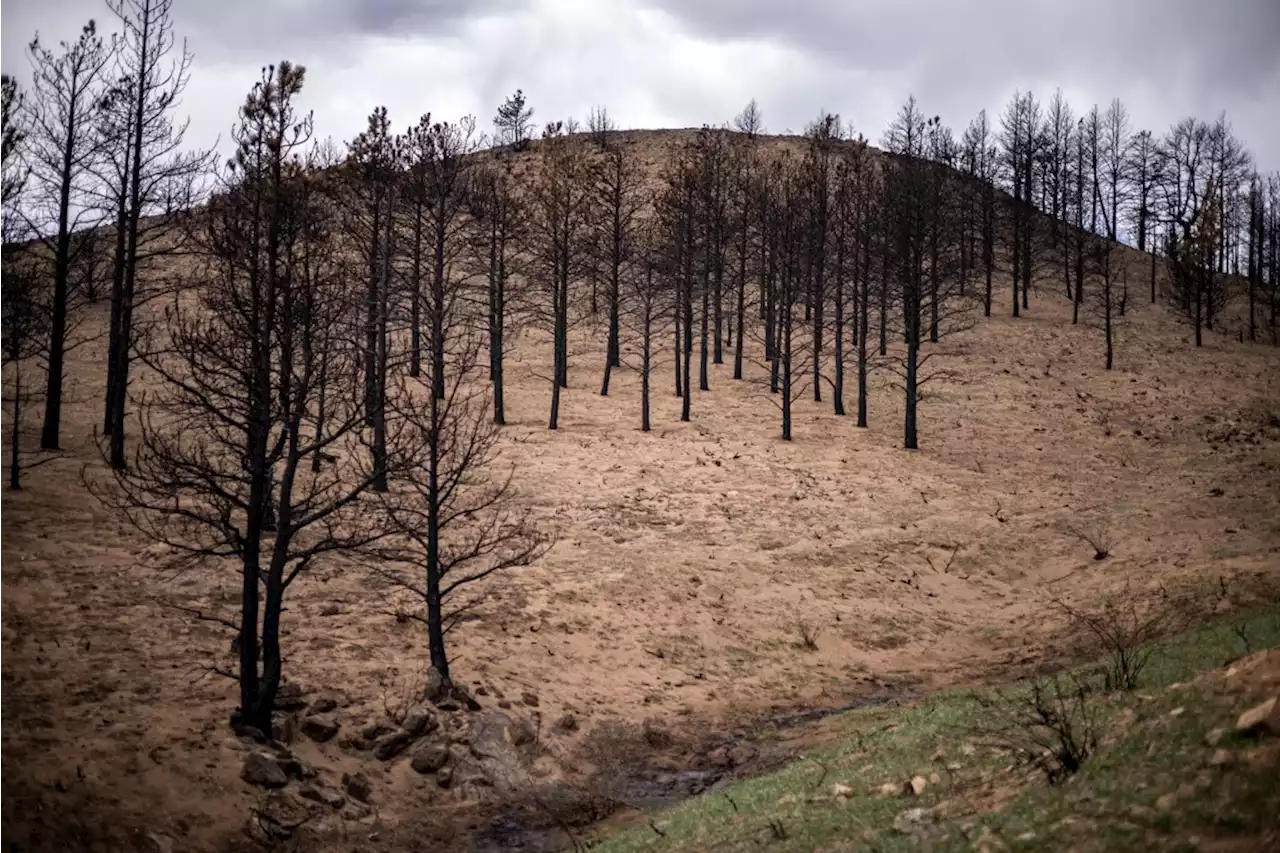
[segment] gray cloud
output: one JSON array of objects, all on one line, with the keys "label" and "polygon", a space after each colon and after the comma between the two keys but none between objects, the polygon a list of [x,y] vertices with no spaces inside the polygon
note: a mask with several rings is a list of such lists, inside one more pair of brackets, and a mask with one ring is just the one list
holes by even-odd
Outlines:
[{"label": "gray cloud", "polygon": [[[876,141],[899,104],[913,92],[925,108],[959,129],[982,107],[995,115],[1015,90],[1031,88],[1046,100],[1060,85],[1078,113],[1118,96],[1129,106],[1135,126],[1161,131],[1186,114],[1211,119],[1224,109],[1264,169],[1280,169],[1280,4],[1273,0],[1227,0],[1214,9],[1192,0],[1076,0],[977,0],[963,4],[936,0],[438,0],[175,0],[178,34],[186,36],[197,59],[184,107],[192,113],[191,141],[209,143],[233,122],[237,105],[264,65],[286,57],[309,68],[303,106],[315,109],[318,133],[350,139],[374,105],[386,104],[400,127],[427,111],[447,119],[474,113],[485,130],[498,101],[519,86],[527,92],[540,121],[572,114],[583,117],[591,105],[604,103],[625,127],[689,126],[726,121],[752,96],[759,98],[770,130],[798,130],[821,109],[838,112]],[[110,24],[101,0],[5,0],[2,63],[5,71],[27,77],[23,47],[37,27],[49,41],[70,37],[90,15]]]}]

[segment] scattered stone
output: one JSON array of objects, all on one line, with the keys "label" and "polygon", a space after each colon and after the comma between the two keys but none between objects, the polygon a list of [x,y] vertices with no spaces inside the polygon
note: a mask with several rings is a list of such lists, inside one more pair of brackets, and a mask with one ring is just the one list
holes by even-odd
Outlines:
[{"label": "scattered stone", "polygon": [[303,734],[315,742],[324,743],[336,736],[340,728],[340,724],[329,716],[323,715],[304,716],[300,727]]},{"label": "scattered stone", "polygon": [[1231,751],[1226,749],[1216,749],[1209,760],[1209,765],[1215,767],[1224,767],[1229,766],[1234,763],[1235,757]]},{"label": "scattered stone", "polygon": [[1266,733],[1272,735],[1280,735],[1280,704],[1277,697],[1272,697],[1265,702],[1243,713],[1239,718],[1237,724],[1237,731],[1243,734],[1254,736]]},{"label": "scattered stone", "polygon": [[413,734],[404,730],[398,730],[383,736],[375,741],[372,748],[374,757],[382,761],[387,761],[403,752],[415,739]]},{"label": "scattered stone", "polygon": [[476,717],[471,729],[470,750],[473,755],[482,758],[503,758],[511,755],[511,745],[508,739],[508,732],[512,722],[509,716],[495,711]]},{"label": "scattered stone", "polygon": [[339,739],[337,744],[344,749],[358,751],[364,751],[370,748],[370,744],[359,732],[353,731],[346,731]]},{"label": "scattered stone", "polygon": [[933,816],[929,809],[921,808],[913,808],[900,813],[894,818],[893,825],[894,829],[903,834],[922,834],[928,824],[932,822]]},{"label": "scattered stone", "polygon": [[319,612],[321,616],[327,617],[339,615],[342,611],[340,605],[335,602],[330,602],[322,606]]},{"label": "scattered stone", "polygon": [[152,832],[148,832],[144,835],[147,841],[147,853],[173,853],[175,841],[172,837],[160,833]]},{"label": "scattered stone", "polygon": [[728,769],[732,767],[732,760],[729,756],[729,750],[724,745],[713,749],[707,754],[706,759],[711,766],[721,769]]},{"label": "scattered stone", "polygon": [[315,699],[308,707],[306,711],[306,715],[314,715],[328,713],[337,709],[339,703],[336,697],[331,695],[325,695]]},{"label": "scattered stone", "polygon": [[237,737],[249,739],[256,743],[265,744],[268,739],[262,731],[254,726],[244,725],[236,725],[233,730]]},{"label": "scattered stone", "polygon": [[1178,799],[1176,793],[1166,793],[1158,798],[1155,805],[1158,810],[1164,812],[1169,812],[1176,808]]},{"label": "scattered stone", "polygon": [[317,772],[312,766],[293,755],[286,752],[279,757],[279,765],[288,777],[303,780],[315,779]]},{"label": "scattered stone", "polygon": [[297,682],[289,682],[279,686],[274,703],[274,707],[281,710],[298,710],[306,706],[306,702],[304,697],[305,691]]},{"label": "scattered stone", "polygon": [[441,674],[435,667],[431,667],[427,670],[426,681],[424,687],[424,696],[426,700],[434,703],[445,697],[447,691],[448,683]]},{"label": "scattered stone", "polygon": [[847,798],[853,795],[853,788],[849,785],[845,783],[836,783],[832,789],[832,795],[837,798]]},{"label": "scattered stone", "polygon": [[340,809],[346,804],[346,798],[340,792],[327,788],[311,784],[299,787],[298,796],[304,799],[323,804],[334,809]]},{"label": "scattered stone", "polygon": [[964,757],[972,757],[976,752],[976,748],[972,744],[966,743],[961,746],[961,752]]},{"label": "scattered stone", "polygon": [[498,701],[497,706],[502,709],[506,710],[512,708],[512,703],[508,700],[502,699]]},{"label": "scattered stone", "polygon": [[576,717],[570,713],[566,713],[557,719],[554,724],[554,728],[558,731],[567,733],[576,731],[578,727]]},{"label": "scattered stone", "polygon": [[347,795],[353,799],[362,803],[367,803],[372,792],[372,787],[367,777],[362,773],[351,774],[344,773],[341,778],[342,786]]},{"label": "scattered stone", "polygon": [[461,705],[471,712],[477,712],[481,710],[483,706],[476,700],[466,688],[459,686],[455,686],[452,691],[454,699],[461,703]]},{"label": "scattered stone", "polygon": [[1204,740],[1205,744],[1210,747],[1217,747],[1226,735],[1226,729],[1222,728],[1215,728],[1206,733]]},{"label": "scattered stone", "polygon": [[455,698],[445,698],[435,703],[438,710],[442,712],[456,712],[461,710],[462,706]]},{"label": "scattered stone", "polygon": [[1174,717],[1178,717],[1185,713],[1185,707],[1177,707],[1169,712],[1169,716]]},{"label": "scattered stone", "polygon": [[932,784],[936,786],[941,784],[941,775],[935,772],[930,774],[929,779],[930,784]]},{"label": "scattered stone", "polygon": [[287,744],[291,744],[295,741],[297,726],[296,717],[292,714],[285,714],[280,719],[273,722],[272,729],[272,736],[274,740]]},{"label": "scattered stone", "polygon": [[369,817],[373,814],[373,810],[367,805],[357,802],[352,802],[347,804],[341,813],[343,818],[350,821],[361,821]]},{"label": "scattered stone", "polygon": [[521,700],[523,704],[532,707],[538,707],[539,703],[539,699],[537,695],[530,691],[524,691],[521,695]]},{"label": "scattered stone", "polygon": [[927,788],[928,782],[924,776],[915,776],[904,784],[902,790],[904,795],[914,796],[918,796],[923,794]]},{"label": "scattered stone", "polygon": [[453,779],[453,771],[451,767],[446,766],[439,769],[436,773],[436,780],[438,785],[442,788],[447,789],[451,787]]},{"label": "scattered stone", "polygon": [[1016,836],[1016,840],[1023,842],[1028,842],[1032,841],[1037,837],[1033,831],[1027,831]]},{"label": "scattered stone", "polygon": [[375,741],[384,735],[394,731],[392,727],[386,723],[381,721],[376,721],[363,726],[360,730],[360,736],[365,740],[370,742]]},{"label": "scattered stone", "polygon": [[537,733],[533,725],[527,720],[523,718],[515,718],[508,727],[508,732],[513,746],[520,747],[533,743],[536,739]]},{"label": "scattered stone", "polygon": [[450,753],[447,745],[442,743],[429,744],[415,752],[411,760],[411,766],[414,771],[424,775],[438,771],[446,765],[450,757]]},{"label": "scattered stone", "polygon": [[284,787],[288,782],[288,777],[278,761],[272,757],[256,751],[247,754],[240,775],[244,781],[267,788],[277,788]]},{"label": "scattered stone", "polygon": [[424,706],[419,706],[412,709],[407,713],[402,727],[414,737],[418,737],[431,732],[438,728],[439,723],[433,712]]},{"label": "scattered stone", "polygon": [[892,782],[887,782],[878,787],[875,792],[876,796],[893,796],[897,794],[901,791],[901,786]]}]

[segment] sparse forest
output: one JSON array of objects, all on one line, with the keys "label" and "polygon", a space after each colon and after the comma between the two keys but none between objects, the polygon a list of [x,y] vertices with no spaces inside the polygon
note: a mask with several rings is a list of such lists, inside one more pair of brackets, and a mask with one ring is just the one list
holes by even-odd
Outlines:
[{"label": "sparse forest", "polygon": [[[818,545],[825,529],[801,520],[814,494],[870,519],[869,504],[851,494],[907,480],[858,449],[869,433],[891,436],[903,471],[934,464],[986,476],[976,445],[1003,406],[1037,407],[1068,383],[1055,358],[1098,376],[1159,372],[1134,336],[1164,329],[1159,349],[1191,360],[1218,346],[1280,352],[1280,173],[1261,172],[1225,117],[1136,130],[1123,103],[1070,105],[1060,90],[1047,101],[1018,91],[999,112],[935,116],[912,95],[885,129],[850,127],[837,113],[820,111],[800,134],[770,136],[754,99],[731,122],[647,137],[596,106],[581,128],[572,117],[535,124],[533,104],[522,90],[496,107],[491,134],[482,116],[394,116],[379,106],[347,141],[314,138],[305,67],[285,61],[267,67],[227,118],[227,159],[187,137],[182,100],[195,61],[173,26],[172,0],[110,0],[73,42],[30,45],[31,79],[3,79],[4,402],[9,490],[29,492],[47,470],[75,463],[75,487],[95,523],[127,527],[148,572],[145,600],[180,626],[145,642],[189,645],[183,670],[216,699],[226,731],[257,745],[234,771],[257,789],[281,790],[295,778],[311,802],[365,820],[371,782],[354,771],[327,788],[281,742],[342,743],[383,760],[412,753],[412,769],[453,785],[519,788],[506,754],[540,748],[554,729],[529,690],[520,699],[534,724],[508,720],[492,753],[480,724],[453,758],[427,736],[461,724],[448,714],[515,699],[481,685],[490,676],[456,645],[479,622],[538,644],[551,627],[573,635],[567,608],[579,588],[551,595],[524,584],[563,543],[631,535],[611,527],[592,490],[625,490],[618,517],[671,517],[667,540],[646,539],[647,561],[682,543],[712,562],[728,530],[750,531],[754,513],[786,515],[778,549],[787,572],[871,556],[844,541]],[[656,681],[628,694],[638,707],[678,684],[700,684],[712,665],[686,662],[706,650],[692,628],[663,640],[643,623],[671,598],[715,599],[696,573],[636,592],[633,643],[644,663],[680,668],[658,688]],[[384,686],[377,714],[338,724],[340,682],[302,701],[293,673],[341,646],[368,668],[382,668],[389,648],[406,640],[408,683]],[[892,590],[977,574],[981,547],[943,532],[912,533],[912,545],[876,553],[879,566],[903,564]],[[741,453],[799,460],[820,441],[840,459],[839,475],[820,487],[797,463],[771,469],[786,491],[744,511],[733,498],[763,486],[724,478]],[[964,487],[994,534],[1011,535],[1020,522],[1049,526],[1032,504],[1086,503],[1077,493],[1048,499],[1010,486],[1007,503],[975,479]],[[423,633],[301,641],[302,625],[358,605]],[[1078,406],[1098,436],[1080,454],[1112,452],[1112,409],[1095,406],[1083,384],[1042,405]],[[597,473],[587,464],[603,434],[652,444],[644,463]],[[255,832],[275,844],[311,819],[275,801],[255,806]],[[886,530],[957,499],[946,488],[909,488],[912,508],[880,522]],[[983,330],[1017,317],[1027,352],[984,349]],[[685,527],[678,508],[684,490],[706,487],[722,497]],[[592,521],[568,521],[543,487],[554,479]],[[1006,444],[1048,444],[1025,419],[997,440]],[[597,671],[619,639],[599,630],[586,657]],[[722,625],[734,584],[716,579],[718,595],[709,624]],[[1278,414],[1258,415],[1257,442],[1280,441]],[[296,588],[355,590],[320,607]],[[582,442],[578,462],[556,460],[554,442]],[[634,583],[603,561],[588,567],[619,586]],[[814,590],[782,596],[778,607],[805,608]],[[1186,327],[1187,340],[1145,318],[1168,316]],[[772,437],[767,443],[743,424],[759,414]],[[714,642],[751,665],[736,636]],[[1275,482],[1276,449],[1254,482]],[[577,728],[567,711],[553,723],[566,736]],[[806,620],[800,649],[820,648]],[[92,418],[68,420],[68,410],[92,407]]]}]

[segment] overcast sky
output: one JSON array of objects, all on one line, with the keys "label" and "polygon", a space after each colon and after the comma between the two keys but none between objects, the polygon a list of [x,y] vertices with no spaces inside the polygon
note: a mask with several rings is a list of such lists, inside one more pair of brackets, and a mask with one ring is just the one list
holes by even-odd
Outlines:
[{"label": "overcast sky", "polygon": [[[876,142],[899,104],[912,92],[928,114],[938,114],[958,132],[983,106],[995,117],[1014,90],[1030,88],[1045,101],[1060,86],[1078,113],[1118,95],[1129,108],[1135,127],[1162,131],[1182,116],[1212,119],[1223,110],[1264,169],[1280,169],[1280,0],[970,0],[484,0],[175,0],[175,18],[196,59],[183,107],[192,117],[189,141],[207,146],[221,133],[224,145],[237,107],[265,64],[287,58],[308,68],[302,106],[315,111],[317,134],[345,141],[361,129],[370,109],[384,103],[401,129],[426,112],[450,120],[473,113],[486,131],[498,103],[518,86],[526,92],[537,122],[573,115],[583,119],[593,104],[605,104],[623,128],[684,127],[728,121],[752,96],[759,100],[769,132],[798,131],[822,109],[838,113]],[[90,16],[109,29],[112,21],[103,0],[3,0],[3,71],[29,78],[25,46],[36,30],[48,44],[72,37]]]}]

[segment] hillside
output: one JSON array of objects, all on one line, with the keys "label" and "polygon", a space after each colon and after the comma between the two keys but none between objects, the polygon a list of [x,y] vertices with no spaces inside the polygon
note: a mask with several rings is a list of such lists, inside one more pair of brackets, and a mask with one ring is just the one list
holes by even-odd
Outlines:
[{"label": "hillside", "polygon": [[[623,371],[606,399],[596,393],[604,355],[598,333],[580,332],[558,431],[546,430],[548,346],[531,335],[510,359],[502,459],[514,465],[519,501],[558,535],[549,555],[487,589],[485,602],[451,637],[457,673],[482,710],[433,710],[452,777],[415,772],[407,754],[380,762],[357,733],[385,721],[422,680],[424,638],[417,624],[398,617],[371,575],[345,560],[323,562],[293,589],[285,616],[286,679],[301,696],[289,727],[302,727],[308,703],[331,699],[340,734],[320,742],[293,732],[293,755],[318,774],[315,791],[341,792],[344,774],[365,774],[370,792],[335,809],[302,796],[303,779],[267,794],[239,778],[251,743],[229,732],[235,685],[209,671],[229,660],[231,633],[190,616],[237,600],[235,568],[175,574],[161,569],[165,553],[96,503],[81,482],[104,476],[95,441],[106,342],[92,339],[69,360],[63,457],[31,473],[21,492],[4,492],[3,622],[5,837],[23,848],[236,850],[264,831],[260,811],[291,830],[304,850],[502,849],[534,840],[524,829],[598,820],[621,808],[666,806],[728,774],[755,774],[790,755],[761,745],[724,749],[756,724],[1010,678],[1087,655],[1047,605],[1050,595],[1088,604],[1108,595],[1154,601],[1163,590],[1230,589],[1212,605],[1222,612],[1275,598],[1280,574],[1280,348],[1238,343],[1234,319],[1197,350],[1166,308],[1136,298],[1118,331],[1116,370],[1103,371],[1101,331],[1071,322],[1071,304],[1047,283],[1020,319],[997,314],[932,348],[949,371],[921,402],[921,451],[901,450],[902,395],[886,371],[873,374],[867,431],[806,398],[796,403],[795,441],[778,441],[778,414],[756,382],[733,382],[729,365],[713,366],[709,391],[694,393],[691,423],[680,423],[668,365],[656,374],[652,433],[639,433],[638,379]],[[684,131],[624,133],[655,176]],[[1074,531],[1101,531],[1112,545],[1104,561]],[[98,304],[82,328],[105,328],[107,307]],[[1140,282],[1149,260],[1131,251],[1127,267]],[[39,434],[34,411],[23,426]]]}]

